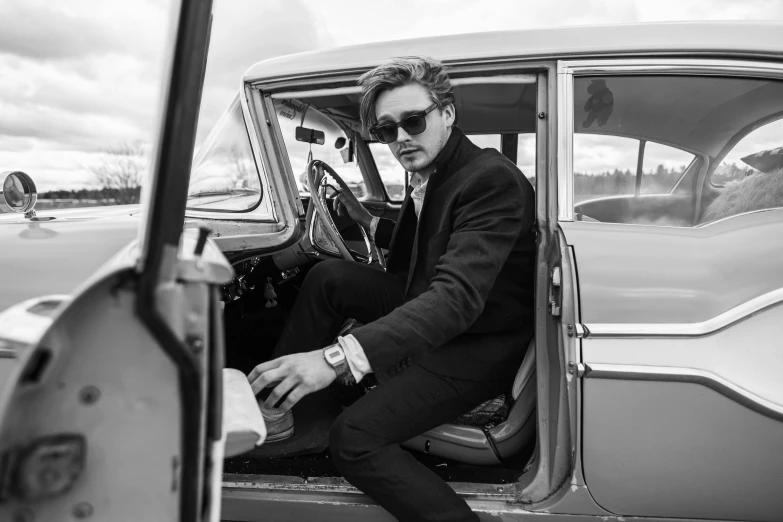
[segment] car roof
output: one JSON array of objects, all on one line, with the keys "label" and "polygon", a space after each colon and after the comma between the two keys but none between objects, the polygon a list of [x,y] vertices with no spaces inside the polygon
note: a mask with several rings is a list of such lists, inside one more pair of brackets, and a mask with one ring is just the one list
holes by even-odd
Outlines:
[{"label": "car roof", "polygon": [[634,54],[669,55],[690,55],[783,57],[783,22],[686,22],[592,26],[580,26],[450,35],[373,43],[308,52],[274,58],[256,63],[244,74],[244,80],[249,82],[351,71],[366,70],[392,57],[416,55],[431,56],[446,63],[462,61],[512,58],[533,59],[574,58],[592,56],[614,56]]}]

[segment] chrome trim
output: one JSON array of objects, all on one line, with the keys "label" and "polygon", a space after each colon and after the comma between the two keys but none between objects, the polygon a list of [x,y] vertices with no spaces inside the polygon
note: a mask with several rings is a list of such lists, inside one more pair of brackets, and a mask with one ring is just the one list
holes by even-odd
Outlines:
[{"label": "chrome trim", "polygon": [[[278,194],[272,182],[270,173],[267,169],[272,168],[265,163],[259,129],[261,123],[257,120],[259,112],[264,113],[263,101],[260,92],[242,84],[239,96],[243,117],[256,164],[256,168],[262,188],[262,199],[258,208],[265,205],[267,211],[265,215],[270,217],[273,222],[280,223],[282,220],[275,202],[285,201],[282,194]],[[271,193],[278,197],[272,202],[268,201]],[[249,98],[254,96],[252,111]]]},{"label": "chrome trim", "polygon": [[573,167],[573,122],[574,118],[573,97],[573,72],[561,62],[558,62],[557,80],[558,100],[558,138],[557,142],[558,206],[558,221],[573,221],[574,197],[574,191],[572,171]]},{"label": "chrome trim", "polygon": [[783,206],[779,206],[777,207],[773,207],[748,211],[739,213],[724,217],[720,219],[714,221],[698,224],[690,228],[705,228],[713,225],[718,224],[730,219],[736,218],[736,217],[765,212],[783,210]]},{"label": "chrome trim", "polygon": [[760,414],[778,421],[783,421],[783,407],[734,384],[711,372],[704,370],[692,368],[686,368],[592,363],[588,363],[585,368],[584,378],[648,381],[677,382],[698,384],[707,387],[720,394]]},{"label": "chrome trim", "polygon": [[745,302],[714,317],[705,321],[693,323],[597,323],[585,324],[589,333],[586,338],[590,339],[595,338],[682,337],[701,337],[716,333],[755,314],[764,310],[783,303],[783,288],[779,288]]},{"label": "chrome trim", "polygon": [[783,77],[783,65],[767,62],[759,62],[744,60],[706,59],[681,59],[675,58],[655,59],[633,58],[631,59],[618,59],[564,60],[558,64],[559,74],[561,68],[577,75],[594,74],[620,74],[635,73],[658,74],[662,73],[671,74],[711,74],[723,76],[732,76],[736,74],[779,78]]},{"label": "chrome trim", "polygon": [[334,95],[357,94],[361,94],[361,87],[357,85],[357,86],[340,87],[298,91],[292,91],[276,93],[271,93],[270,96],[273,99],[293,99],[307,97],[332,96]]},{"label": "chrome trim", "polygon": [[8,348],[0,348],[0,359],[13,359],[17,358],[17,354],[16,350]]},{"label": "chrome trim", "polygon": [[451,81],[452,86],[473,85],[500,84],[518,84],[525,85],[536,84],[537,80],[537,74],[521,74],[501,75],[503,74],[495,76],[472,77],[464,78],[456,78]]},{"label": "chrome trim", "polygon": [[[250,106],[247,97],[250,93],[242,85],[237,95],[242,114],[261,189],[260,200],[252,209],[236,211],[222,210],[210,211],[200,210],[196,207],[188,207],[185,211],[186,218],[208,221],[221,221],[238,222],[252,224],[258,223],[280,225],[281,221],[276,211],[276,206],[269,199],[272,192],[272,186],[267,169],[262,157],[259,137],[254,124]],[[229,108],[233,105],[234,101],[232,98]]]},{"label": "chrome trim", "polygon": [[[534,74],[516,74],[514,75],[503,75],[480,77],[457,78],[450,81],[453,87],[465,85],[504,84],[535,84],[538,77]],[[285,99],[339,95],[356,94],[361,94],[361,86],[353,86],[316,89],[300,91],[289,91],[270,94],[272,99]]]}]

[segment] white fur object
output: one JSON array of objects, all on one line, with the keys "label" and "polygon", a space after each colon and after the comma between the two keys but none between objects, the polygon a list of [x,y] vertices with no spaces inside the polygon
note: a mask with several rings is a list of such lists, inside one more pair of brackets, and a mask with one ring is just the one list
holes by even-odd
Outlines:
[{"label": "white fur object", "polygon": [[779,207],[783,207],[783,168],[767,172],[758,172],[739,180],[728,183],[719,196],[709,204],[702,216],[701,223],[710,222],[741,213]]},{"label": "white fur object", "polygon": [[225,458],[241,454],[263,443],[266,437],[266,427],[261,412],[246,375],[235,369],[223,368],[223,422],[222,429],[225,442]]}]

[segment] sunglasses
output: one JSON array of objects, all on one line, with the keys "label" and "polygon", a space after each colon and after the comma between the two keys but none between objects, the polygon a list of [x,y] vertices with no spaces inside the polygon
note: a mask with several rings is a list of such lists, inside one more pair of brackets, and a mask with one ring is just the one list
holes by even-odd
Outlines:
[{"label": "sunglasses", "polygon": [[410,114],[398,122],[391,122],[376,124],[369,129],[370,133],[381,143],[388,144],[396,141],[399,127],[403,128],[408,135],[413,136],[423,133],[426,129],[426,116],[436,108],[439,104],[435,103],[425,109]]}]

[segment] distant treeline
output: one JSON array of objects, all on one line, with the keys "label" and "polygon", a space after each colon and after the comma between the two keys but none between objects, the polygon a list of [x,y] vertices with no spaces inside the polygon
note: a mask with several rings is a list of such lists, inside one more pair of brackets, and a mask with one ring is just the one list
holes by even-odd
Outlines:
[{"label": "distant treeline", "polygon": [[[576,172],[574,176],[574,194],[633,194],[637,175],[628,168],[624,171],[616,170],[589,174]],[[120,190],[105,188],[103,189],[54,190],[38,194],[41,200],[63,199],[83,201],[100,201],[109,204],[126,200],[128,197],[120,198]],[[643,172],[641,193],[668,193],[681,177],[686,167],[668,169],[661,164],[653,171]],[[734,164],[722,163],[709,179],[714,185],[722,185],[730,181],[742,178],[755,171],[748,167],[741,167]],[[390,183],[386,187],[390,197],[394,199],[401,199],[404,195],[404,186]],[[140,187],[124,189],[123,197],[130,191],[133,204],[140,201]],[[365,192],[364,182],[351,183],[353,192],[360,198]],[[528,177],[534,185],[535,177]]]},{"label": "distant treeline", "polygon": [[[576,172],[574,176],[574,194],[599,194],[603,195],[614,194],[633,194],[635,190],[636,174],[629,169],[622,171],[616,168],[615,170],[589,174]],[[655,194],[668,193],[682,176],[687,166],[669,169],[660,164],[654,171],[643,171],[640,190],[641,194]],[[709,178],[712,183],[719,186],[733,180],[740,179],[755,171],[748,167],[739,167],[735,164],[722,163]]]},{"label": "distant treeline", "polygon": [[[41,193],[38,196],[39,199],[62,199],[98,201],[103,201],[109,203],[121,201],[119,190],[115,189],[103,188],[105,189],[90,189],[68,190],[54,190]],[[131,203],[138,203],[140,200],[141,187],[123,189],[123,194],[130,192],[132,200]]]}]

